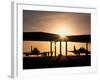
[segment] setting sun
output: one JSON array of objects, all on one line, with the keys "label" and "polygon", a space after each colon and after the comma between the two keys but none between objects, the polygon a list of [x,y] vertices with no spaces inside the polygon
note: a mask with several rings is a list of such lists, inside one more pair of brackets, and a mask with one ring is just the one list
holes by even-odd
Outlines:
[{"label": "setting sun", "polygon": [[56,32],[57,35],[58,33],[61,37],[62,38],[63,38],[68,35],[66,34],[68,33],[65,27],[60,27],[62,28],[58,28]]}]

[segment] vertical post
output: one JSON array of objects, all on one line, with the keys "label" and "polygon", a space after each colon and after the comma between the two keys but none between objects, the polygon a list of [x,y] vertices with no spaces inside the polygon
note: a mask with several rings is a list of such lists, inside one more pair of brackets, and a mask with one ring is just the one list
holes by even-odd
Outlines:
[{"label": "vertical post", "polygon": [[67,40],[65,44],[66,52],[66,57],[67,55]]},{"label": "vertical post", "polygon": [[86,42],[86,51],[87,49],[86,55],[88,55],[88,42]]},{"label": "vertical post", "polygon": [[55,57],[56,55],[56,40],[55,42]]},{"label": "vertical post", "polygon": [[50,51],[52,57],[52,41],[50,41]]},{"label": "vertical post", "polygon": [[88,52],[88,41],[86,44],[86,49]]},{"label": "vertical post", "polygon": [[60,42],[60,55],[62,54],[61,47],[62,47],[61,43],[61,39]]},{"label": "vertical post", "polygon": [[32,52],[33,50],[31,45],[31,47],[31,54]]},{"label": "vertical post", "polygon": [[48,57],[49,55],[49,51],[47,55]]}]

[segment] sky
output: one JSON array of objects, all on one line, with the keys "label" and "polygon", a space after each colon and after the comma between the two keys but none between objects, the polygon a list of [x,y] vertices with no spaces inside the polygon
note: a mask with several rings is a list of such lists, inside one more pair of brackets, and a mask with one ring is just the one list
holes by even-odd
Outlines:
[{"label": "sky", "polygon": [[41,11],[37,11],[23,10],[23,31],[26,32],[44,32],[55,33],[60,32],[58,31],[62,29],[66,30],[65,33],[66,31],[66,35],[77,35],[90,34],[90,16],[92,16],[88,13],[75,13],[71,12],[73,13],[69,12],[55,12]]},{"label": "sky", "polygon": [[[91,27],[90,23],[91,25],[91,14],[87,13],[81,13],[65,12],[56,12],[40,11],[35,11],[27,10],[23,10],[23,32],[46,32],[50,33],[61,34],[63,33],[65,35],[82,35],[89,34],[91,33],[90,29]],[[36,41],[24,41],[23,46],[23,51],[26,52],[30,52],[31,50],[31,45],[34,49],[35,47],[37,48],[41,51],[43,52],[44,51],[49,51],[50,49],[50,43],[45,41],[46,42]],[[77,50],[78,49],[81,47],[82,47],[86,48],[86,44],[82,43],[72,43],[68,42],[68,50],[73,50],[73,46],[75,45]],[[63,45],[62,49],[64,55],[65,53],[64,54],[65,48],[65,42],[62,42],[62,47]],[[59,55],[59,41],[57,44],[57,52]],[[90,43],[89,45],[89,51],[90,49]]]}]

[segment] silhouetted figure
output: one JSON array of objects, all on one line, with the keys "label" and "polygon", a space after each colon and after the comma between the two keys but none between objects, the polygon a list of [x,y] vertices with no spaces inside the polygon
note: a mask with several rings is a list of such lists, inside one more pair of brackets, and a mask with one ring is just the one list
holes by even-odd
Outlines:
[{"label": "silhouetted figure", "polygon": [[63,54],[59,54],[58,57],[61,57],[62,55]]},{"label": "silhouetted figure", "polygon": [[77,50],[80,56],[80,53],[86,53],[86,49],[82,47]]},{"label": "silhouetted figure", "polygon": [[34,48],[31,52],[31,53],[36,54],[38,55],[40,51],[36,48]]}]

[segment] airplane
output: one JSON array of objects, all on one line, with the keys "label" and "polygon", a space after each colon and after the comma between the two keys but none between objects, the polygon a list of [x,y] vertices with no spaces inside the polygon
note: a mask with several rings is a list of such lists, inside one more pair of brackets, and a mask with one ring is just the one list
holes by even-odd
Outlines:
[{"label": "airplane", "polygon": [[72,52],[76,55],[79,55],[80,57],[80,54],[85,53],[86,55],[90,54],[90,51],[89,51],[83,47],[82,47],[77,50],[76,49],[75,44],[74,47],[74,51],[69,51],[67,52]]},{"label": "airplane", "polygon": [[44,51],[46,52],[41,52],[36,48],[32,49],[32,45],[31,48],[31,54],[39,56],[37,55],[41,55],[45,57],[46,56],[50,56],[51,55],[52,57],[53,51],[52,52],[46,51],[48,52]]}]

